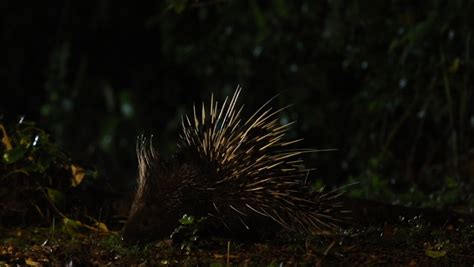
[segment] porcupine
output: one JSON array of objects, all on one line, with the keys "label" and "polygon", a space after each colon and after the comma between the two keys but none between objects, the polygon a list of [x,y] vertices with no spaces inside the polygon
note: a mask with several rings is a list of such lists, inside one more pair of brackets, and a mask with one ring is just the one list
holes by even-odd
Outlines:
[{"label": "porcupine", "polygon": [[184,214],[207,217],[217,225],[222,225],[230,231],[237,233],[248,231],[259,232],[258,227],[274,224],[290,231],[310,234],[339,229],[340,223],[345,221],[346,213],[338,198],[341,194],[338,189],[329,192],[315,191],[306,183],[305,178],[309,170],[305,168],[301,159],[302,154],[315,152],[316,150],[290,148],[303,139],[285,140],[288,129],[294,122],[280,124],[279,114],[286,108],[273,110],[269,105],[273,98],[268,101],[247,119],[243,120],[241,114],[244,106],[237,107],[237,101],[242,89],[238,86],[230,101],[227,97],[221,106],[215,101],[212,94],[209,109],[203,102],[200,113],[193,106],[193,117],[182,117],[182,131],[178,145],[179,151],[170,161],[162,159],[152,144],[152,137],[139,136],[137,141],[138,175],[138,188],[123,233],[124,241],[132,243],[153,240],[169,236],[178,225],[179,218]]}]

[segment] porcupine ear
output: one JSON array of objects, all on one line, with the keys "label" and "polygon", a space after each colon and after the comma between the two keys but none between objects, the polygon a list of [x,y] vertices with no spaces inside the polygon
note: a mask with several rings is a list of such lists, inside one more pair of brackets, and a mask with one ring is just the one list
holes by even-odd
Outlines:
[{"label": "porcupine ear", "polygon": [[153,145],[153,134],[148,138],[142,134],[137,137],[136,150],[137,157],[138,163],[138,175],[137,179],[138,185],[138,192],[142,192],[146,188],[153,188],[150,186],[146,186],[147,184],[151,184],[155,182],[157,175],[160,171],[161,164],[159,155]]}]

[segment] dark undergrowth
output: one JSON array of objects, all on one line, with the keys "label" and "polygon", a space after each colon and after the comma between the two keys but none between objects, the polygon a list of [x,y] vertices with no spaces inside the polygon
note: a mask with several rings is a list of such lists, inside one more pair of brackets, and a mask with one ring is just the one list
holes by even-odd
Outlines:
[{"label": "dark undergrowth", "polygon": [[404,225],[390,225],[386,224],[382,227],[359,227],[348,230],[341,234],[332,236],[298,237],[280,237],[274,240],[260,243],[241,243],[230,240],[218,239],[201,240],[194,243],[192,247],[175,244],[169,239],[141,246],[124,246],[119,235],[111,233],[105,234],[91,233],[71,235],[60,231],[55,231],[50,228],[0,228],[0,265],[49,266],[109,266],[193,266],[197,265],[224,266],[230,265],[249,266],[371,266],[471,266],[474,262],[474,256],[472,250],[474,243],[474,225],[461,223],[456,225],[447,225],[443,227],[432,227],[425,222],[418,222]]},{"label": "dark undergrowth", "polygon": [[[117,206],[126,205],[127,197],[114,194],[96,171],[73,160],[56,144],[49,134],[31,122],[22,121],[14,124],[0,124],[2,132],[2,158],[0,182],[0,266],[108,266],[191,266],[200,265],[223,266],[231,265],[252,266],[312,266],[317,265],[338,266],[377,266],[381,265],[424,266],[442,265],[455,266],[474,264],[474,223],[470,215],[470,204],[461,204],[463,189],[458,185],[453,185],[429,202],[418,206],[439,206],[432,203],[451,203],[457,206],[445,205],[448,211],[454,208],[460,213],[408,208],[380,204],[376,202],[349,200],[359,212],[352,213],[358,222],[337,235],[301,236],[284,232],[276,238],[255,243],[224,239],[212,235],[200,236],[191,220],[183,220],[177,230],[183,234],[180,240],[163,240],[140,246],[125,246],[119,237],[126,213],[120,213]],[[358,187],[353,187],[351,195],[359,195]],[[413,199],[418,198],[399,195],[400,199]],[[374,219],[364,221],[364,216]],[[454,218],[447,218],[454,214]]]}]

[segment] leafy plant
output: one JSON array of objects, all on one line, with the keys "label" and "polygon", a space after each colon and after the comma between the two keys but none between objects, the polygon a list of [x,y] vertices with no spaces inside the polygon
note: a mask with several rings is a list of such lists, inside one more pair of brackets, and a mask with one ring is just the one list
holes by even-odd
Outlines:
[{"label": "leafy plant", "polygon": [[208,217],[196,217],[185,213],[179,221],[180,225],[175,229],[171,235],[171,239],[178,244],[181,250],[188,252],[197,245],[200,238],[200,229],[203,223]]},{"label": "leafy plant", "polygon": [[[79,210],[76,194],[80,191],[97,184],[98,174],[94,169],[85,167],[75,162],[67,156],[47,133],[32,122],[26,121],[22,118],[18,123],[9,125],[0,120],[1,143],[0,148],[1,161],[0,166],[0,215],[1,219],[0,223],[8,225],[23,224],[49,224],[54,217],[59,217],[63,219],[65,229],[76,229],[80,226],[87,226],[78,221],[69,218],[68,216],[82,217],[84,219],[86,214],[80,214],[76,211]],[[89,227],[94,229],[103,230],[107,227]]]}]

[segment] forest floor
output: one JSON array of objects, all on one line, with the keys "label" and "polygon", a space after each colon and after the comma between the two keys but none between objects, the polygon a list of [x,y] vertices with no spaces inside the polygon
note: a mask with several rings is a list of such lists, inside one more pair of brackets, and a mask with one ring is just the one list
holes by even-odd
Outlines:
[{"label": "forest floor", "polygon": [[49,228],[0,228],[0,266],[151,266],[194,266],[198,265],[219,266],[382,266],[474,266],[474,224],[461,220],[436,227],[418,217],[393,225],[385,224],[379,227],[369,226],[352,228],[338,235],[293,238],[286,235],[264,243],[240,243],[230,240],[219,239],[201,240],[174,245],[170,239],[141,246],[125,246],[117,233],[100,234],[96,233],[71,234]]}]

